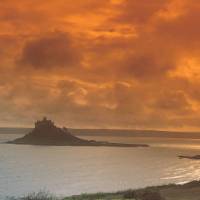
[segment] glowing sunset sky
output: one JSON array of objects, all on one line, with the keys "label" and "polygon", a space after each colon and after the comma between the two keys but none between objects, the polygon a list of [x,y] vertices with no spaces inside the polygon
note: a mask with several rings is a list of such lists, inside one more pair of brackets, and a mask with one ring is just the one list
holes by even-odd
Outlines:
[{"label": "glowing sunset sky", "polygon": [[0,5],[0,88],[0,126],[30,126],[34,120],[45,115],[61,124],[72,127],[121,128],[167,129],[186,130],[200,130],[200,4],[200,0],[72,0],[1,0]]}]

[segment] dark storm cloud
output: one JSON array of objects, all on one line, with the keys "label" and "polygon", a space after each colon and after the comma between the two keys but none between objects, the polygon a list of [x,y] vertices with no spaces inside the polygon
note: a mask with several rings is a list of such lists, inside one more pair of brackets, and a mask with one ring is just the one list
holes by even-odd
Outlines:
[{"label": "dark storm cloud", "polygon": [[73,44],[69,35],[65,33],[51,33],[46,35],[27,42],[23,48],[21,57],[18,62],[20,66],[32,67],[36,69],[48,69],[46,70],[53,68],[66,68],[75,67],[73,66],[80,62],[80,53],[74,48]]},{"label": "dark storm cloud", "polygon": [[126,76],[131,77],[138,79],[148,79],[146,80],[155,79],[159,79],[165,76],[167,72],[175,67],[175,63],[173,63],[173,60],[167,60],[162,53],[161,51],[160,54],[161,55],[156,55],[151,52],[143,52],[143,54],[139,55],[137,53],[129,56],[128,58],[125,58],[125,60],[121,67],[119,68],[122,72],[124,68],[125,69],[124,72],[126,75]]}]

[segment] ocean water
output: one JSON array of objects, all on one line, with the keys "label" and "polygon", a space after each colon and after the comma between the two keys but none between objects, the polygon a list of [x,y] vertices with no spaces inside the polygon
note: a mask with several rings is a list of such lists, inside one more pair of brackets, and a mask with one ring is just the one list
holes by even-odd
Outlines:
[{"label": "ocean water", "polygon": [[85,137],[83,138],[107,141],[133,143],[145,143],[152,146],[148,148],[127,148],[105,147],[59,147],[3,144],[3,142],[19,137],[21,135],[7,134],[0,134],[0,199],[4,199],[7,196],[21,196],[28,193],[43,190],[48,191],[59,196],[65,196],[82,193],[109,192],[133,188],[139,188],[152,185],[156,185],[172,183],[176,183],[181,184],[192,180],[196,180],[200,179],[200,161],[197,160],[179,159],[177,155],[191,155],[200,154],[200,140],[188,139],[156,138],[112,137]]}]

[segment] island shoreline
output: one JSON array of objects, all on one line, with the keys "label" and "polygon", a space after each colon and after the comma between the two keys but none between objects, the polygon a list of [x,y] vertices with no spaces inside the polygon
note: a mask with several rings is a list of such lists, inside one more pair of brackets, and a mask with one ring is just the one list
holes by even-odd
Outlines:
[{"label": "island shoreline", "polygon": [[118,143],[101,141],[89,140],[83,139],[73,135],[67,128],[60,128],[55,125],[53,121],[49,120],[45,117],[40,121],[36,121],[35,124],[35,128],[30,132],[24,136],[16,139],[15,140],[6,142],[8,144],[32,145],[49,146],[82,146],[101,147],[99,146],[106,147],[119,147],[123,148],[142,147],[149,147],[149,145],[145,144],[134,144],[126,143],[128,144],[122,143]]}]

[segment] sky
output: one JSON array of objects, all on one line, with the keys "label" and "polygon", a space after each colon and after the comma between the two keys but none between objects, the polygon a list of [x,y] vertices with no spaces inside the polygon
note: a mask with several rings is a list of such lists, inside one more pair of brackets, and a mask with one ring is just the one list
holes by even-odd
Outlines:
[{"label": "sky", "polygon": [[10,126],[25,127],[32,126],[34,121],[45,116],[53,120],[58,124],[78,128],[111,128],[144,129],[177,130],[200,130],[200,26],[199,22],[200,16],[200,0],[100,0],[7,0],[0,3],[0,126]]}]

